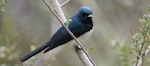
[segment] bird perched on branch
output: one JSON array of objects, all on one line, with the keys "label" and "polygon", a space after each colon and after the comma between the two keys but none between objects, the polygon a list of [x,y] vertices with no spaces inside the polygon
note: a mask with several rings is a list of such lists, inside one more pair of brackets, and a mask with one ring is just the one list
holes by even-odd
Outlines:
[{"label": "bird perched on branch", "polygon": [[[78,38],[80,37],[82,38],[82,36],[87,35],[89,34],[87,33],[90,33],[93,27],[92,16],[92,11],[89,7],[85,6],[81,6],[83,7],[80,7],[78,12],[73,16],[65,22],[65,26],[67,26],[72,33]],[[43,54],[44,53],[48,52],[48,51],[53,49],[70,41],[73,40],[73,39],[70,34],[66,31],[64,27],[62,27],[64,26],[60,27],[60,29],[57,29],[59,30],[55,33],[54,34],[49,41],[45,44],[39,47],[31,52],[24,56],[20,59],[21,61],[22,62],[23,62],[35,55],[44,50]],[[86,38],[82,39],[81,40],[86,40]]]}]

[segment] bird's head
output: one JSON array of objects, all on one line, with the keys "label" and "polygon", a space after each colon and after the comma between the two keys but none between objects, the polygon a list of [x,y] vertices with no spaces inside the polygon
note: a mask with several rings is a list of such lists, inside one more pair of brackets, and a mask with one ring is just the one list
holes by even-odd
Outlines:
[{"label": "bird's head", "polygon": [[87,21],[85,22],[92,20],[93,14],[92,16],[92,11],[89,7],[85,6],[81,6],[83,7],[80,7],[78,14],[77,14],[82,21]]}]

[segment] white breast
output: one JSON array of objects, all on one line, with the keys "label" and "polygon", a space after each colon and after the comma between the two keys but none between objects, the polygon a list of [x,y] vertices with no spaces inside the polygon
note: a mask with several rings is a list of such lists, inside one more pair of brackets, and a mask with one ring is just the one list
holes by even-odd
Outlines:
[{"label": "white breast", "polygon": [[[82,44],[90,37],[93,31],[92,28],[91,30],[82,35],[77,38],[81,43]],[[72,40],[67,43],[71,44],[69,43],[73,44],[76,44],[75,40]]]}]

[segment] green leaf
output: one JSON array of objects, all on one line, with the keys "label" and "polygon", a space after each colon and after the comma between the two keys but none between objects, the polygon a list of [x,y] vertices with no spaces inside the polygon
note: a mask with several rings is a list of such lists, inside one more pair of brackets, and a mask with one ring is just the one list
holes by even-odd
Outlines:
[{"label": "green leaf", "polygon": [[36,46],[33,44],[30,45],[30,49],[32,52],[35,48],[36,50]]},{"label": "green leaf", "polygon": [[150,4],[148,7],[148,10],[150,10]]},{"label": "green leaf", "polygon": [[73,21],[70,19],[66,21],[65,25],[66,25],[68,28],[71,23]]},{"label": "green leaf", "polygon": [[148,22],[148,16],[147,15],[143,15],[145,16],[143,17],[146,22]]},{"label": "green leaf", "polygon": [[91,46],[90,46],[87,52],[88,53],[90,53],[93,49],[95,47]]}]

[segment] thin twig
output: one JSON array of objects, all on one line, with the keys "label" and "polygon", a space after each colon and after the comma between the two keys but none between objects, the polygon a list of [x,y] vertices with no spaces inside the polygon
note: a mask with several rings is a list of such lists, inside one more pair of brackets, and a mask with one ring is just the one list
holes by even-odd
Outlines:
[{"label": "thin twig", "polygon": [[61,4],[61,7],[64,7],[68,2],[69,4],[70,0],[66,0],[65,2]]},{"label": "thin twig", "polygon": [[145,43],[146,34],[148,33],[145,33],[143,38],[142,45],[140,49],[139,56],[141,54]]},{"label": "thin twig", "polygon": [[[143,54],[141,54],[145,43],[145,39],[146,39],[147,32],[144,34],[143,40],[142,40],[142,45],[139,51],[139,55],[141,58],[137,57],[137,60],[139,60],[139,61],[137,61],[136,66],[143,66],[144,58],[140,56],[143,55]],[[144,54],[145,54],[145,53]]]}]

